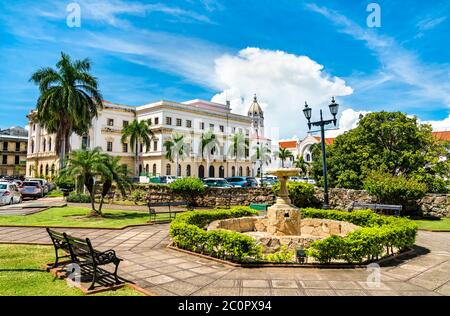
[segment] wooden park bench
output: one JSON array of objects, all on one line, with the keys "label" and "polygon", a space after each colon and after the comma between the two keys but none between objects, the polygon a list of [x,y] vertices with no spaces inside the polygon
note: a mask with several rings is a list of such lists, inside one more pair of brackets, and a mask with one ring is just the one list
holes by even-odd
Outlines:
[{"label": "wooden park bench", "polygon": [[403,208],[402,205],[398,205],[378,204],[369,203],[357,202],[353,202],[352,206],[350,210],[351,211],[352,211],[356,208],[361,209],[370,209],[376,212],[381,211],[394,211],[394,216],[400,216]]},{"label": "wooden park bench", "polygon": [[[117,257],[115,251],[111,249],[104,251],[99,251],[94,249],[89,238],[83,239],[70,236],[65,233],[62,233],[65,243],[61,239],[61,233],[46,228],[55,247],[56,256],[56,260],[53,266],[57,265],[58,259],[58,249],[63,249],[66,253],[68,252],[71,259],[71,263],[77,264],[80,268],[85,267],[92,268],[92,273],[93,275],[92,282],[88,290],[92,290],[95,284],[98,280],[107,276],[114,276],[115,284],[120,284],[117,273],[121,259]],[[99,273],[98,268],[100,266],[106,265],[109,264],[114,264],[115,266],[114,272],[108,272],[102,269],[102,274]]]},{"label": "wooden park bench", "polygon": [[[169,220],[176,218],[177,213],[182,213],[187,211],[185,210],[172,210],[171,207],[182,206],[188,207],[190,203],[184,201],[180,202],[169,201],[165,202],[154,202],[150,201],[147,203],[149,211],[150,221],[151,222],[155,222],[157,219],[157,214],[169,214]],[[160,211],[156,212],[155,207],[168,207],[168,211]]]}]

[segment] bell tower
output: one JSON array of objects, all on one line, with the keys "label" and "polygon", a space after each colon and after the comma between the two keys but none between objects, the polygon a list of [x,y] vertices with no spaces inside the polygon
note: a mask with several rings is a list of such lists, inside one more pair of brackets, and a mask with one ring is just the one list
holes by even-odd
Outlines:
[{"label": "bell tower", "polygon": [[259,137],[264,136],[264,114],[258,102],[256,94],[255,93],[253,100],[253,102],[250,107],[248,111],[248,115],[252,120],[252,127],[253,133]]}]

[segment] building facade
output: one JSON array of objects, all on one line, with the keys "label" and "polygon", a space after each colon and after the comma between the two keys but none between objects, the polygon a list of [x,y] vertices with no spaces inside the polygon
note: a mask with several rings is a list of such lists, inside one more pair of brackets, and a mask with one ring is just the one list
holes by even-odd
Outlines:
[{"label": "building facade", "polygon": [[[90,148],[99,147],[112,156],[119,156],[121,163],[129,168],[130,172],[134,174],[135,164],[134,152],[129,144],[121,142],[122,128],[136,119],[140,121],[145,120],[149,123],[154,136],[149,147],[139,143],[139,175],[153,176],[164,175],[176,175],[176,164],[166,158],[166,150],[163,145],[165,141],[171,139],[174,133],[184,136],[185,149],[185,155],[179,159],[179,176],[206,177],[226,177],[236,175],[253,176],[256,163],[251,161],[252,149],[255,145],[253,139],[254,130],[251,117],[231,113],[230,104],[220,104],[197,99],[181,103],[168,101],[160,101],[136,107],[116,104],[104,101],[104,107],[93,121],[92,126],[83,137],[73,134],[70,138],[70,146],[72,151],[83,147]],[[27,176],[41,176],[50,178],[57,173],[58,165],[58,157],[54,149],[55,136],[47,133],[44,128],[32,121],[36,111],[29,114],[29,138],[27,162]],[[249,141],[249,147],[244,156],[239,158],[237,162],[230,152],[232,136],[240,131]],[[202,154],[200,142],[202,134],[211,132],[215,134],[218,141],[209,155]]]},{"label": "building facade", "polygon": [[1,153],[0,170],[0,176],[12,176],[17,177],[25,175],[25,170],[27,151],[28,131],[21,127],[14,127],[6,130],[0,130],[0,149]]}]

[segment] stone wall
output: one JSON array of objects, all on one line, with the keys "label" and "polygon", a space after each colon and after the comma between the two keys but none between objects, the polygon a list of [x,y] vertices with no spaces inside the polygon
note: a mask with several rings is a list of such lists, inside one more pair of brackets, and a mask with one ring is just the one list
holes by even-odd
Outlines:
[{"label": "stone wall", "polygon": [[[425,197],[408,206],[406,210],[413,211],[417,211],[420,215],[438,217],[450,217],[450,194],[427,194]],[[371,197],[366,190],[356,190],[337,188],[329,189],[329,203],[331,208],[336,209],[349,210],[351,207],[354,201],[359,202],[376,203],[376,199]],[[316,188],[315,196],[319,201],[323,201],[323,188]]]},{"label": "stone wall", "polygon": [[[230,205],[233,206],[247,206],[253,203],[258,204],[267,204],[272,205],[275,201],[275,197],[270,188],[206,188],[205,194],[197,199],[197,204],[202,207],[214,207]],[[160,185],[145,185],[140,188],[148,192],[148,196],[151,200],[161,202],[167,202],[170,198],[168,187]],[[175,196],[175,201],[182,201],[182,196]]]}]

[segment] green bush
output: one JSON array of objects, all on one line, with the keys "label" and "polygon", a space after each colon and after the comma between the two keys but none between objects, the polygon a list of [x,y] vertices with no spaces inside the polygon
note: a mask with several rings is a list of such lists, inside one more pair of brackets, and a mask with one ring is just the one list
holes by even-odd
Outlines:
[{"label": "green bush", "polygon": [[[308,183],[300,182],[293,182],[291,181],[287,183],[287,188],[289,193],[289,197],[294,205],[301,208],[306,207],[316,206],[318,202],[315,197],[314,193],[315,193],[314,185]],[[280,192],[280,184],[278,181],[272,188],[273,193],[276,195]]]},{"label": "green bush", "polygon": [[78,203],[90,203],[91,201],[91,199],[89,195],[83,194],[70,194],[67,198],[67,202]]},{"label": "green bush", "polygon": [[169,184],[169,187],[174,194],[180,195],[189,203],[191,207],[196,206],[196,198],[205,192],[204,182],[197,178],[180,178],[175,181]]},{"label": "green bush", "polygon": [[60,175],[56,180],[55,183],[57,187],[61,190],[73,191],[75,188],[75,182],[73,178],[64,175]]},{"label": "green bush", "polygon": [[268,254],[262,255],[262,261],[267,262],[280,263],[284,263],[295,262],[296,258],[296,254],[295,250],[289,250],[287,246],[283,245],[280,249],[280,250],[272,254]]},{"label": "green bush", "polygon": [[180,248],[209,255],[218,258],[241,262],[254,258],[260,257],[261,247],[257,246],[254,239],[243,234],[226,230],[218,230],[206,231],[204,228],[210,223],[216,220],[246,216],[251,216],[258,215],[258,212],[246,207],[236,207],[229,210],[199,211],[193,211],[179,215],[170,225],[170,234],[173,239],[174,245]]},{"label": "green bush", "polygon": [[131,193],[130,197],[131,199],[136,205],[140,202],[146,201],[147,197],[148,194],[143,190],[138,188],[134,188]]},{"label": "green bush", "polygon": [[405,206],[409,204],[407,203],[421,198],[426,194],[427,190],[426,184],[417,181],[403,176],[395,176],[381,172],[372,172],[364,181],[364,187],[370,195],[377,198],[379,202],[394,204],[399,204]]},{"label": "green bush", "polygon": [[349,263],[360,263],[379,258],[386,254],[393,254],[394,248],[401,251],[413,246],[416,238],[418,225],[409,219],[377,215],[370,211],[362,210],[350,212],[330,210],[302,209],[302,218],[319,218],[346,221],[363,227],[350,233],[346,237],[335,236],[331,236],[325,239],[313,242],[307,250],[308,255],[323,263],[329,263],[333,260],[343,260]]}]

